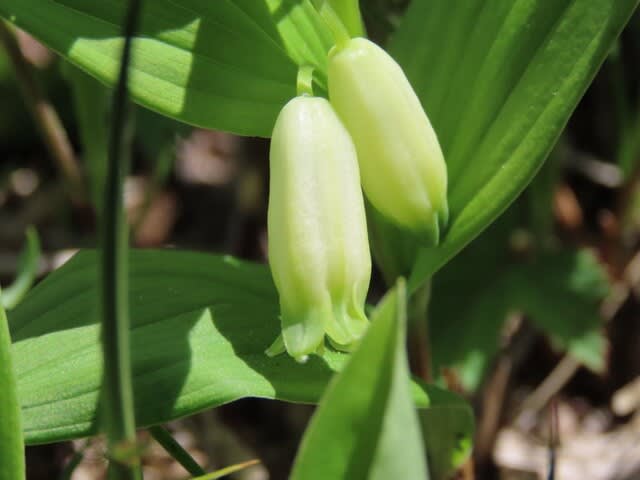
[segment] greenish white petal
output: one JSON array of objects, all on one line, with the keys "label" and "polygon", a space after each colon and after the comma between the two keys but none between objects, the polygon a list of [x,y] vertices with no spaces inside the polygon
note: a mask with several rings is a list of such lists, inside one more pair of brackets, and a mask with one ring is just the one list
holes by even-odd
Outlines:
[{"label": "greenish white petal", "polygon": [[363,199],[355,147],[347,131],[326,99],[306,96],[293,99],[282,109],[274,128],[270,152],[270,192],[268,213],[269,259],[273,277],[280,296],[282,335],[287,352],[295,358],[301,359],[323,347],[325,333],[336,344],[348,348],[362,336],[368,324],[363,310],[370,279],[371,263]]},{"label": "greenish white petal", "polygon": [[427,243],[435,244],[448,220],[446,164],[436,135],[420,102],[402,69],[388,53],[370,41],[363,38],[354,38],[343,48],[334,47],[329,55],[328,75],[330,101],[351,135],[357,150],[363,188],[372,205],[392,223],[416,233]]}]

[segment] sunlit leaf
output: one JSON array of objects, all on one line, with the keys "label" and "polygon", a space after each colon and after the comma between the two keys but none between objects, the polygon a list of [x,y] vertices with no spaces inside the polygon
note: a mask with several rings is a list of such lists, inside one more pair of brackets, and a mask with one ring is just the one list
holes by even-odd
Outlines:
[{"label": "sunlit leaf", "polygon": [[[269,136],[279,109],[296,93],[295,86],[298,65],[307,64],[317,67],[320,86],[325,86],[326,52],[331,45],[331,35],[308,0],[185,0],[178,2],[167,0],[145,1],[141,30],[135,43],[130,82],[130,89],[135,100],[148,108],[190,124],[231,131],[239,134]],[[122,42],[121,29],[125,0],[86,1],[82,0],[3,0],[0,4],[0,15],[31,33],[50,47],[106,84],[114,85],[117,73]]]},{"label": "sunlit leaf", "polygon": [[0,478],[21,480],[25,478],[24,445],[21,426],[21,420],[15,373],[12,358],[10,333],[4,308],[0,304],[0,384],[2,391],[0,398]]},{"label": "sunlit leaf", "polygon": [[402,65],[420,97],[442,144],[449,172],[451,222],[440,247],[422,250],[410,281],[410,289],[414,290],[476,236],[506,208],[526,186],[547,156],[572,112],[639,0],[517,0],[504,2],[431,0],[414,0],[389,48]]},{"label": "sunlit leaf", "polygon": [[331,478],[370,479],[429,479],[418,420],[409,390],[409,377],[405,345],[406,313],[406,292],[402,279],[395,290],[388,294],[372,317],[372,323],[365,337],[342,372],[330,384],[304,436],[291,476],[292,480],[322,480]]}]

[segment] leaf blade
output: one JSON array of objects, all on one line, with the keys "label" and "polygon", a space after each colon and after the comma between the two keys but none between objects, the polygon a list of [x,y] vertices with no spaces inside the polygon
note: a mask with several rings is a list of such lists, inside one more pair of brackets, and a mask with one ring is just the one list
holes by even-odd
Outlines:
[{"label": "leaf blade", "polygon": [[[478,0],[465,3],[461,8],[443,0],[414,0],[397,34],[390,44],[390,50],[404,67],[423,103],[442,142],[450,174],[450,200],[451,224],[439,248],[422,250],[409,282],[410,290],[414,291],[503,212],[533,177],[547,156],[574,108],[598,69],[613,42],[638,4],[638,0],[563,0],[559,2],[520,0],[495,8],[482,8],[487,4]],[[427,29],[421,19],[430,18]]]},{"label": "leaf blade", "polygon": [[370,328],[343,371],[331,383],[305,434],[293,468],[291,479],[360,478],[378,479],[391,478],[429,478],[417,416],[409,395],[408,368],[405,348],[406,306],[404,281],[400,281],[396,289],[386,296],[373,316]]},{"label": "leaf blade", "polygon": [[[231,258],[190,252],[133,250],[130,255],[130,294],[133,377],[138,427],[158,424],[245,397],[258,397],[305,403],[316,403],[333,374],[343,367],[349,355],[327,349],[323,357],[312,356],[304,366],[283,355],[270,359],[263,353],[279,332],[277,293],[265,266],[242,262]],[[26,443],[45,443],[90,435],[96,431],[99,392],[102,366],[97,311],[96,252],[81,252],[35,287],[10,315],[14,362],[22,408]],[[433,387],[414,383],[411,392],[418,405],[428,407],[431,394],[436,393],[434,404],[450,401],[453,395]]]},{"label": "leaf blade", "polygon": [[[323,73],[326,60],[323,55],[331,45],[329,33],[308,1],[268,0],[217,1],[187,0],[178,4],[169,0],[159,0],[145,4],[141,29],[135,44],[131,78],[131,91],[135,101],[150,109],[192,125],[229,131],[245,135],[269,136],[278,111],[295,93],[297,65],[310,63]],[[86,2],[79,0],[9,0],[0,4],[0,15],[36,36],[48,46],[104,83],[114,86],[122,40],[119,24],[126,4],[125,0],[112,0],[104,2]]]},{"label": "leaf blade", "polygon": [[16,379],[11,350],[11,338],[4,308],[0,305],[0,383],[3,392],[0,396],[0,479],[25,479],[24,443],[22,434],[20,405],[17,391]]}]

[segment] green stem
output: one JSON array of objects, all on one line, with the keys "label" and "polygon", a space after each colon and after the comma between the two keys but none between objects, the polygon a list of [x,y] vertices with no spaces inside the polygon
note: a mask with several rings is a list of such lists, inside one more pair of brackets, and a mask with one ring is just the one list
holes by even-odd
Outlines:
[{"label": "green stem", "polygon": [[307,95],[314,96],[313,87],[313,76],[314,68],[311,66],[301,66],[298,71],[297,80],[297,95]]},{"label": "green stem", "polygon": [[166,429],[161,426],[154,426],[149,428],[149,431],[155,440],[177,461],[178,461],[189,474],[196,477],[206,475],[205,471],[193,458],[173,437]]},{"label": "green stem", "polygon": [[84,458],[86,450],[90,443],[90,440],[87,440],[83,446],[77,450],[65,466],[63,470],[57,480],[71,480],[73,474]]},{"label": "green stem", "polygon": [[17,395],[17,385],[11,355],[11,341],[7,318],[3,308],[0,303],[0,439],[0,480],[20,480],[25,478],[25,469],[24,448],[20,407]]},{"label": "green stem", "polygon": [[217,480],[232,474],[233,473],[238,472],[249,467],[261,463],[257,460],[251,460],[249,461],[232,465],[224,468],[193,479],[191,480]]},{"label": "green stem", "polygon": [[130,159],[131,133],[129,103],[127,97],[128,71],[131,55],[132,36],[136,30],[139,16],[141,0],[130,0],[125,21],[124,33],[125,41],[120,64],[119,78],[115,89],[112,107],[112,126],[109,139],[107,176],[105,184],[104,211],[102,219],[102,338],[104,361],[103,396],[105,411],[103,427],[106,433],[110,460],[109,479],[125,480],[141,478],[135,432],[134,404],[131,371],[128,304],[128,243],[126,223],[123,207],[123,185]]},{"label": "green stem", "polygon": [[432,372],[431,351],[429,339],[428,316],[428,308],[431,292],[431,281],[428,281],[410,298],[408,312],[408,353],[411,372],[418,377],[427,382],[432,382]]},{"label": "green stem", "polygon": [[37,276],[41,254],[41,250],[39,238],[36,230],[33,226],[29,226],[26,233],[26,244],[21,253],[19,259],[16,278],[11,285],[6,288],[0,299],[0,303],[6,310],[11,310],[21,301],[31,288]]}]

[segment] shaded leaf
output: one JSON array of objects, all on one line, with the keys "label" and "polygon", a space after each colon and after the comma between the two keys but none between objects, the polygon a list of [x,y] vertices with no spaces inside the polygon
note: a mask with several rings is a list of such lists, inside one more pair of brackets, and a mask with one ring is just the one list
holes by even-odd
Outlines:
[{"label": "shaded leaf", "polygon": [[606,272],[590,250],[580,250],[573,252],[566,251],[542,256],[532,265],[513,273],[509,281],[514,285],[521,285],[513,293],[513,303],[529,316],[534,325],[550,336],[558,346],[569,351],[573,356],[595,371],[601,371],[604,367],[604,351],[606,343],[600,331],[602,322],[599,312],[599,304],[609,292],[609,284]]},{"label": "shaded leaf", "polygon": [[461,365],[461,380],[466,387],[472,389],[477,386],[488,363],[499,348],[500,332],[508,313],[516,311],[524,313],[533,324],[550,337],[557,346],[568,351],[587,366],[595,370],[603,369],[605,342],[600,332],[601,324],[599,305],[608,292],[608,282],[606,273],[589,250],[555,252],[542,254],[527,262],[503,263],[503,268],[483,269],[469,281],[468,272],[476,271],[484,251],[493,243],[495,249],[506,250],[498,241],[500,235],[493,228],[481,238],[443,270],[435,280],[430,313],[433,337],[439,339],[434,344],[434,360],[437,365]]},{"label": "shaded leaf", "polygon": [[[132,251],[130,258],[130,300],[132,359],[137,422],[141,427],[157,424],[244,397],[264,397],[296,402],[317,402],[331,376],[344,365],[348,355],[328,349],[322,357],[312,356],[306,364],[300,365],[285,355],[269,358],[263,353],[279,332],[277,294],[267,267],[241,262],[229,257],[174,251]],[[80,253],[34,288],[20,305],[9,314],[14,359],[23,416],[26,443],[43,443],[90,435],[96,431],[102,357],[99,336],[96,252]],[[440,390],[413,384],[413,394],[418,405],[426,407],[431,392]],[[451,397],[445,392],[437,398],[443,401]]]},{"label": "shaded leaf", "polygon": [[474,414],[469,404],[463,401],[455,403],[451,402],[446,405],[441,405],[436,408],[421,410],[419,412],[420,423],[426,448],[430,477],[435,480],[444,480],[449,479],[451,474],[465,463],[471,454],[475,425]]}]

